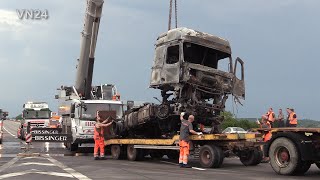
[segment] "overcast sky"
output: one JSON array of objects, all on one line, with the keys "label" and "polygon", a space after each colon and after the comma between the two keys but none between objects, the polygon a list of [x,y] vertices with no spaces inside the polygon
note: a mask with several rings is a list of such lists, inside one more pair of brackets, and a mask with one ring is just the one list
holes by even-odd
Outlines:
[{"label": "overcast sky", "polygon": [[[203,0],[178,0],[179,26],[187,27],[219,36],[229,40],[231,44],[234,59],[239,56],[245,61],[246,99],[244,106],[232,105],[230,100],[226,109],[235,113],[237,117],[257,117],[266,112],[269,106],[275,109],[290,107],[295,108],[299,118],[305,118],[318,119],[320,96],[319,69],[320,25],[319,21],[320,13],[320,0],[241,0],[227,0],[223,1]],[[11,116],[15,116],[21,112],[23,103],[27,101],[47,101],[53,110],[57,110],[57,103],[54,97],[57,88],[63,85],[73,85],[75,80],[76,60],[79,56],[80,42],[80,32],[82,31],[85,8],[85,0],[0,0],[0,75],[1,79],[0,94],[0,108],[8,110]],[[104,5],[97,47],[94,74],[94,83],[115,83],[123,99],[129,99],[147,101],[153,101],[152,97],[160,95],[160,91],[148,89],[150,76],[154,53],[154,46],[157,36],[167,30],[169,0],[106,0]],[[47,9],[49,13],[49,20],[19,20],[15,9]]]}]

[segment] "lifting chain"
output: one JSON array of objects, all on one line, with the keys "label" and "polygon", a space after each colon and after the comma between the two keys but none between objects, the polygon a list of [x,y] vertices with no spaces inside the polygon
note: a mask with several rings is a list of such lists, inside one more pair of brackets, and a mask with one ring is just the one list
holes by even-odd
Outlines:
[{"label": "lifting chain", "polygon": [[[172,16],[173,0],[170,0],[169,15],[168,27],[168,31],[171,30],[171,24]],[[174,0],[175,10],[175,28],[179,27],[178,26],[178,19],[177,12],[178,14],[177,9],[177,0]]]}]

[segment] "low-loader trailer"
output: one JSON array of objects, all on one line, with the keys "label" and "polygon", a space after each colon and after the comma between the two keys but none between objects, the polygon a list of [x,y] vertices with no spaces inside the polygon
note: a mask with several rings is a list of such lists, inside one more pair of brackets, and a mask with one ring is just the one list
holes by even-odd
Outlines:
[{"label": "low-loader trailer", "polygon": [[[263,153],[260,148],[261,143],[261,134],[247,133],[243,134],[205,134],[200,136],[196,135],[190,135],[190,155],[199,161],[202,167],[207,168],[218,168],[222,165],[224,158],[233,155],[238,156],[243,164],[247,166],[253,166],[258,164],[261,162]],[[179,158],[179,134],[172,137],[174,138],[166,139],[137,139],[133,138],[127,139],[109,139],[105,141],[106,148],[111,151],[111,154],[114,159],[126,159],[133,161],[142,160],[145,156],[149,155],[153,158],[162,158],[165,154],[170,159],[175,160]]]}]

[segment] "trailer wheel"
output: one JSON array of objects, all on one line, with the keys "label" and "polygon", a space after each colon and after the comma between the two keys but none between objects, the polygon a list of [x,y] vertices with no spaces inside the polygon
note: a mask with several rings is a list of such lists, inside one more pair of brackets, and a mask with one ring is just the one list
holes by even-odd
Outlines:
[{"label": "trailer wheel", "polygon": [[111,152],[112,158],[116,160],[120,159],[122,152],[121,154],[121,149],[120,145],[111,145]]},{"label": "trailer wheel", "polygon": [[223,156],[222,150],[220,148],[213,145],[205,145],[200,147],[199,157],[201,166],[207,168],[216,168],[220,167],[222,162],[221,157],[222,156]]},{"label": "trailer wheel", "polygon": [[179,159],[179,151],[173,150],[168,150],[167,154],[166,154],[170,160],[175,160]]},{"label": "trailer wheel", "polygon": [[142,159],[143,157],[143,153],[141,149],[138,149],[134,148],[134,145],[128,145],[127,148],[127,159],[131,161],[137,161]]},{"label": "trailer wheel", "polygon": [[269,150],[270,163],[274,171],[279,174],[284,175],[291,175],[298,172],[298,169],[302,167],[301,165],[300,156],[298,152],[298,150],[296,146],[290,139],[284,137],[280,137],[282,138],[275,139],[272,143]]},{"label": "trailer wheel", "polygon": [[259,164],[261,162],[263,154],[261,150],[256,148],[255,149],[248,151],[242,152],[240,155],[240,161],[241,161],[243,165],[248,166],[255,166]]}]

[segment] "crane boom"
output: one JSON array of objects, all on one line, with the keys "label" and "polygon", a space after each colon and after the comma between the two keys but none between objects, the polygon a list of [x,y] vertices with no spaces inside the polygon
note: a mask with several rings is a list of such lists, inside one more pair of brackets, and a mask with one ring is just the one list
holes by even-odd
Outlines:
[{"label": "crane boom", "polygon": [[85,99],[90,99],[91,95],[90,95],[92,83],[93,69],[94,65],[95,53],[96,45],[102,11],[104,0],[87,0],[86,14],[84,20],[84,27],[82,32],[81,43],[80,55],[77,70],[76,80],[75,87],[78,93],[82,95]]}]

